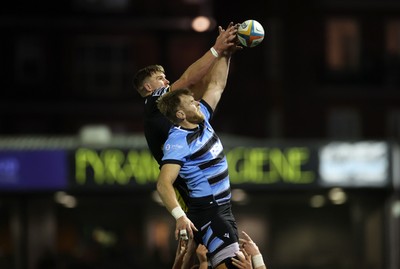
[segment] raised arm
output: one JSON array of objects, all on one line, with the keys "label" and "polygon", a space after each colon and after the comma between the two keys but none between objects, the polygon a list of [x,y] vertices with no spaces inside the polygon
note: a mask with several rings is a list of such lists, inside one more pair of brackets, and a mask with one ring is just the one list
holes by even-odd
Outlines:
[{"label": "raised arm", "polygon": [[219,34],[213,47],[208,51],[199,59],[188,67],[181,77],[171,85],[171,90],[183,88],[189,88],[194,94],[195,99],[201,98],[204,90],[204,88],[195,86],[201,82],[212,69],[217,60],[222,55],[227,51],[231,49],[237,45],[236,40],[237,26],[231,22],[228,26],[226,30],[219,26]]},{"label": "raised arm", "polygon": [[214,66],[212,72],[210,72],[210,80],[204,93],[203,98],[211,107],[214,111],[217,106],[220,100],[226,85],[229,71],[230,59],[230,55],[226,55],[219,58],[217,62]]},{"label": "raised arm", "polygon": [[[217,61],[214,65],[212,69],[205,77],[202,81],[203,93],[204,91],[202,98],[210,105],[213,110],[217,107],[223,92],[226,86],[228,76],[231,57],[237,50],[243,49],[243,47],[238,45],[237,35],[235,34],[233,41],[235,42],[235,46],[233,46],[228,49],[221,55],[219,57]],[[230,28],[237,29],[239,25],[230,25]]]}]

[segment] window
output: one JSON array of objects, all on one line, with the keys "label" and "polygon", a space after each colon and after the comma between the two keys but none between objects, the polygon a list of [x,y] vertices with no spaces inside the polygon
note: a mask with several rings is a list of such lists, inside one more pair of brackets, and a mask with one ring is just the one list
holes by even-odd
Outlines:
[{"label": "window", "polygon": [[132,43],[129,39],[121,37],[84,37],[76,39],[72,49],[72,59],[71,78],[74,90],[80,94],[91,96],[110,97],[115,97],[127,92],[132,91],[130,82],[134,68],[134,62],[132,52]]},{"label": "window", "polygon": [[327,21],[326,30],[326,57],[328,69],[331,71],[358,71],[360,64],[360,31],[357,22],[353,19],[343,19],[335,18]]},{"label": "window", "polygon": [[400,56],[400,20],[397,20],[393,21],[389,21],[386,25],[386,49],[388,53],[387,54]]},{"label": "window", "polygon": [[385,83],[388,88],[398,89],[400,85],[400,75],[399,77],[400,71],[400,20],[396,20],[392,21],[388,21],[386,25],[386,62]]}]

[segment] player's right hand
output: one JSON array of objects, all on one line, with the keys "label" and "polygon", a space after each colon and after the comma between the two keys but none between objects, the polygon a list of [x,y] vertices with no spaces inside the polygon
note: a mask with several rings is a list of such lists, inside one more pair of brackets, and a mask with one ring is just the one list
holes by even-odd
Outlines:
[{"label": "player's right hand", "polygon": [[199,231],[186,215],[184,215],[176,220],[175,239],[178,240],[180,235],[180,231],[182,230],[186,230],[187,233],[190,238],[192,239],[194,235],[193,234],[194,231]]},{"label": "player's right hand", "polygon": [[238,43],[236,42],[238,41],[237,37],[238,25],[240,24],[235,24],[231,21],[225,31],[221,26],[218,27],[219,31],[219,36],[218,36],[214,46],[213,46],[216,51],[221,55],[223,53],[227,50],[231,49],[232,47],[236,47]]}]

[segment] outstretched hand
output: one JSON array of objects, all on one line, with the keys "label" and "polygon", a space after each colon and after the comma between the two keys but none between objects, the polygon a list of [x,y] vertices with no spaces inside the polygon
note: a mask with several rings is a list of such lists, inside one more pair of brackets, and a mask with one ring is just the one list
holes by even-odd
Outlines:
[{"label": "outstretched hand", "polygon": [[[231,28],[235,29],[235,35],[232,41],[235,44],[223,52],[223,55],[230,56],[236,52],[236,51],[241,50],[244,48],[242,47],[237,35],[238,29],[240,25],[239,23],[235,24],[232,23],[232,22],[228,25],[227,29]],[[221,27],[218,28],[222,29]]]},{"label": "outstretched hand", "polygon": [[216,51],[221,55],[222,54],[226,54],[230,55],[236,51],[242,49],[242,48],[239,44],[238,37],[237,39],[237,34],[238,28],[240,24],[235,24],[231,21],[225,31],[221,26],[218,27],[219,31],[219,35],[217,38],[215,45],[213,46]]}]

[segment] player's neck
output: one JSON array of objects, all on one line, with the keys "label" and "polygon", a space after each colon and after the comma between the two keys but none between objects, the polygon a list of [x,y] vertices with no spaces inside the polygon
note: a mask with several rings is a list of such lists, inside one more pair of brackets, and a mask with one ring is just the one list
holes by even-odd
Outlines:
[{"label": "player's neck", "polygon": [[184,121],[182,122],[178,125],[185,129],[194,129],[198,127],[199,125],[200,124],[191,123],[187,121]]}]

